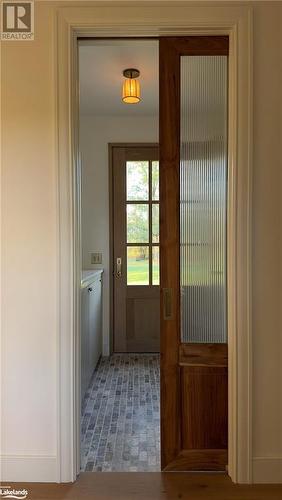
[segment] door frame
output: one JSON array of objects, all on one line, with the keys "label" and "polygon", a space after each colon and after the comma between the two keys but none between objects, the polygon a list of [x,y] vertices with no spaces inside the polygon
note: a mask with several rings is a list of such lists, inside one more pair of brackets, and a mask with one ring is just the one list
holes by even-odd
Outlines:
[{"label": "door frame", "polygon": [[58,289],[57,378],[57,482],[75,482],[79,469],[80,441],[80,283],[81,257],[80,218],[80,172],[78,94],[78,37],[110,38],[206,35],[230,35],[229,74],[229,132],[228,241],[228,319],[229,373],[228,400],[229,428],[228,459],[228,474],[235,483],[252,483],[252,375],[251,276],[252,139],[252,7],[248,5],[223,5],[210,3],[203,8],[202,4],[167,2],[163,3],[161,12],[157,3],[138,2],[127,5],[123,2],[108,3],[90,2],[86,5],[58,7],[54,29],[56,60],[55,74],[56,80],[56,100],[57,120],[56,124],[58,200]]},{"label": "door frame", "polygon": [[109,281],[110,303],[110,321],[109,323],[110,327],[109,336],[110,354],[114,353],[114,265],[114,254],[113,231],[114,216],[113,215],[113,156],[113,152],[114,148],[142,148],[159,147],[159,144],[154,142],[150,143],[146,142],[142,142],[138,143],[134,142],[122,142],[118,143],[109,143],[108,146],[109,170],[108,169],[109,183],[109,255],[110,259],[109,268]]}]

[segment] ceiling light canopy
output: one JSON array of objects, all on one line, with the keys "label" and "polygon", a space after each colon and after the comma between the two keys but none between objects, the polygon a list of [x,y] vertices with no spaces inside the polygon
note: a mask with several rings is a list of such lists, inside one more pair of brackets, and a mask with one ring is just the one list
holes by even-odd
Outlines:
[{"label": "ceiling light canopy", "polygon": [[126,78],[123,83],[122,92],[122,99],[124,103],[134,104],[140,102],[140,83],[137,79],[140,74],[139,70],[132,68],[123,70],[123,76]]}]

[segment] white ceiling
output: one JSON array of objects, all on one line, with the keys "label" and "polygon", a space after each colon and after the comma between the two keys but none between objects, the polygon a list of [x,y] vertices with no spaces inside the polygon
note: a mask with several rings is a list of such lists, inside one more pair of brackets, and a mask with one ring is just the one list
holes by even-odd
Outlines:
[{"label": "white ceiling", "polygon": [[[158,40],[97,40],[81,41],[79,46],[80,80],[80,111],[82,115],[111,116],[135,116],[146,115],[157,116],[159,99],[158,93],[159,83],[159,69]],[[218,136],[223,134],[225,129],[225,112],[227,61],[226,56],[200,56],[181,58],[181,103],[182,111],[181,116],[189,134],[190,139],[199,140]],[[140,71],[141,101],[137,104],[124,104],[121,98],[122,84],[124,80],[123,70],[131,67],[136,68]]]},{"label": "white ceiling", "polygon": [[[153,40],[93,40],[91,41],[81,41],[79,48],[80,101],[80,108],[81,114],[112,115],[154,115],[158,113],[158,42]],[[136,105],[122,103],[121,96],[122,85],[124,78],[122,73],[125,68],[136,68],[140,71],[141,101]]]}]

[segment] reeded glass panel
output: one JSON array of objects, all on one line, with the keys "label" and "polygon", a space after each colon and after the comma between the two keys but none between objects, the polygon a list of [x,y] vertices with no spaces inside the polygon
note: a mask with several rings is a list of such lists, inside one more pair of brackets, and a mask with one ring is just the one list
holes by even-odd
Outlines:
[{"label": "reeded glass panel", "polygon": [[154,243],[158,243],[159,241],[159,204],[154,203],[153,205],[152,203],[152,242]]},{"label": "reeded glass panel", "polygon": [[153,285],[159,285],[159,246],[153,246],[152,249],[152,277]]},{"label": "reeded glass panel", "polygon": [[127,243],[149,243],[149,204],[127,204]]},{"label": "reeded glass panel", "polygon": [[127,248],[127,285],[149,285],[149,246],[131,246]]},{"label": "reeded glass panel", "polygon": [[152,161],[152,200],[158,201],[159,199],[159,161]]},{"label": "reeded glass panel", "polygon": [[149,198],[149,161],[126,161],[126,179],[127,201],[134,201],[138,200],[143,201],[147,201]]},{"label": "reeded glass panel", "polygon": [[181,140],[180,163],[180,252],[181,296],[181,342],[214,343],[227,343],[226,318],[226,240],[227,176],[227,56],[182,56],[181,61]]}]

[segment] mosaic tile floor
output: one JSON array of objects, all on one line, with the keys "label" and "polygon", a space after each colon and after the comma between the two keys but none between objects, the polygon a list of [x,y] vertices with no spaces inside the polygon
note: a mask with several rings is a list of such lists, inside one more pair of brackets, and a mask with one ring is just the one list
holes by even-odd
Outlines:
[{"label": "mosaic tile floor", "polygon": [[108,358],[101,359],[93,375],[82,405],[81,471],[148,471],[160,471],[160,397],[159,374],[159,354],[116,354]]}]

